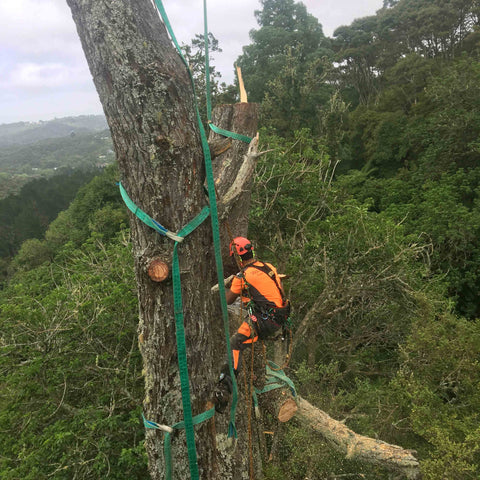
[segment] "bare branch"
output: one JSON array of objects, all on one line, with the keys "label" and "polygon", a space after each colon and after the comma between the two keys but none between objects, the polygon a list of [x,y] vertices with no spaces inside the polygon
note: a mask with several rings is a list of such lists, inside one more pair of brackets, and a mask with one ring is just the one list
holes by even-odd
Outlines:
[{"label": "bare branch", "polygon": [[298,397],[298,410],[295,418],[305,426],[319,434],[337,451],[341,452],[348,458],[375,465],[385,468],[400,474],[408,479],[420,479],[419,461],[414,457],[414,452],[401,447],[355,433],[341,422],[334,419],[321,410],[312,405],[306,400]]}]

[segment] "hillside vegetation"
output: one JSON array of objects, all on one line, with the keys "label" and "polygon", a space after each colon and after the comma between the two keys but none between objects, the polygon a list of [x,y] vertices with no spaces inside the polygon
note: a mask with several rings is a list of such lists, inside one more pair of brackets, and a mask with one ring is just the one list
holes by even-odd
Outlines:
[{"label": "hillside vegetation", "polygon": [[112,143],[104,116],[81,116],[79,117],[69,117],[41,122],[22,122],[0,125],[0,199],[13,194],[18,194],[22,186],[28,183],[31,179],[48,178],[65,170],[87,170],[97,168],[114,162],[114,156]]},{"label": "hillside vegetation", "polygon": [[83,116],[33,123],[0,124],[0,281],[6,276],[10,260],[18,251],[23,241],[30,239],[41,239],[50,224],[60,212],[66,209],[77,193],[79,188],[87,183],[106,166],[115,162],[111,139],[103,116]]},{"label": "hillside vegetation", "polygon": [[[270,151],[258,160],[248,232],[259,256],[287,274],[286,287],[294,307],[294,354],[288,372],[303,397],[356,431],[416,451],[425,480],[472,480],[480,477],[480,365],[480,56],[480,8],[477,1],[387,0],[377,14],[337,29],[332,38],[325,38],[319,21],[294,0],[263,0],[256,16],[258,25],[239,60],[251,99],[262,103],[261,149]],[[143,448],[141,360],[136,343],[137,304],[126,212],[115,185],[118,173],[112,165],[81,188],[69,207],[47,224],[45,235],[24,241],[13,258],[0,297],[0,374],[0,476],[6,479],[147,478]],[[389,473],[340,456],[293,422],[281,428],[266,475],[267,479],[343,478],[390,479]],[[222,102],[233,90],[226,88],[221,96]]]},{"label": "hillside vegetation", "polygon": [[105,117],[100,115],[91,115],[87,116],[65,117],[47,121],[31,122],[20,122],[8,124],[0,124],[0,147],[15,145],[25,145],[35,143],[42,140],[58,138],[62,138],[79,134],[85,134],[106,131],[108,128]]}]

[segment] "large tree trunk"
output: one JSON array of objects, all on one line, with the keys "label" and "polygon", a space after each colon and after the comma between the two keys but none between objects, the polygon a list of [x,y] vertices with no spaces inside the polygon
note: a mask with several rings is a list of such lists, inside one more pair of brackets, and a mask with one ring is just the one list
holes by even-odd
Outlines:
[{"label": "large tree trunk", "polygon": [[[194,218],[208,202],[204,192],[204,162],[194,111],[193,93],[186,69],[172,45],[151,0],[68,0],[95,84],[109,124],[123,183],[129,195],[138,206],[171,231],[177,232]],[[144,362],[145,388],[144,412],[147,419],[170,426],[183,420],[176,342],[172,282],[168,279],[158,284],[148,276],[151,259],[158,258],[171,265],[173,242],[169,238],[160,236],[132,215],[131,228],[139,304],[139,343]],[[193,416],[206,410],[221,363],[226,353],[224,336],[217,296],[209,291],[217,281],[215,276],[210,221],[206,221],[179,245],[184,317]],[[259,438],[264,434],[260,424],[249,427],[248,402],[243,394],[240,399],[237,419],[238,443],[226,441],[228,414],[195,427],[196,445],[200,479],[247,479],[250,468],[256,473],[255,478],[261,478]],[[229,220],[233,235],[246,235],[251,176],[256,156],[256,141],[249,146],[237,144],[218,157],[215,169],[219,183],[219,212],[222,220]],[[218,126],[251,136],[255,133],[257,110],[255,105],[241,104],[218,112]],[[163,431],[146,430],[146,445],[152,480],[164,479]],[[173,439],[174,478],[185,479],[190,478],[184,432],[177,432]],[[301,417],[311,420],[304,405],[300,404]],[[224,250],[229,239],[223,236]]]},{"label": "large tree trunk", "polygon": [[[193,219],[208,202],[203,189],[205,171],[198,127],[195,120],[193,94],[186,68],[172,45],[153,5],[149,0],[67,0],[71,10],[93,78],[109,124],[124,187],[135,203],[169,230],[176,232]],[[140,347],[144,362],[145,390],[144,412],[147,419],[161,424],[172,425],[183,420],[175,330],[172,281],[168,280],[160,283],[152,281],[148,275],[149,261],[158,256],[171,265],[173,241],[158,234],[132,216],[131,228],[139,304],[139,331]],[[179,247],[185,329],[193,416],[205,411],[221,364],[226,354],[222,322],[218,306],[218,296],[210,294],[210,287],[216,283],[210,220],[207,220],[182,242]],[[248,471],[247,442],[241,407],[238,426],[239,438],[237,448],[233,449],[225,439],[227,419],[216,419],[217,429],[211,428],[211,421],[194,427],[200,479],[243,478]],[[151,477],[155,480],[164,479],[163,432],[156,430],[146,430],[146,446]],[[174,434],[172,445],[174,478],[190,478],[184,431]]]}]

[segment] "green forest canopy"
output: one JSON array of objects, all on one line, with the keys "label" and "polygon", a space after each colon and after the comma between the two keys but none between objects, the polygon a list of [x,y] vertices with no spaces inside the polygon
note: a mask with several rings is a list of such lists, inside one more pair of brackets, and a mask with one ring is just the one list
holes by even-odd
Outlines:
[{"label": "green forest canopy", "polygon": [[[249,233],[263,259],[274,261],[290,278],[286,284],[295,309],[295,350],[289,373],[302,395],[358,432],[416,450],[425,479],[473,479],[479,477],[480,449],[479,413],[480,293],[480,122],[479,3],[472,1],[409,0],[387,1],[378,13],[337,29],[332,39],[324,36],[319,22],[294,0],[263,0],[256,16],[259,25],[239,60],[251,98],[262,103],[262,148],[272,150],[261,158],[257,167]],[[142,386],[136,331],[137,308],[125,210],[117,194],[115,167],[110,167],[78,191],[70,206],[48,225],[45,236],[25,241],[11,262],[1,296],[0,470],[2,478],[146,478],[146,466],[142,447],[143,429],[139,422]],[[269,479],[325,478],[330,475],[361,475],[370,479],[389,478],[387,473],[341,458],[294,424],[286,426],[277,455],[265,473]]]}]

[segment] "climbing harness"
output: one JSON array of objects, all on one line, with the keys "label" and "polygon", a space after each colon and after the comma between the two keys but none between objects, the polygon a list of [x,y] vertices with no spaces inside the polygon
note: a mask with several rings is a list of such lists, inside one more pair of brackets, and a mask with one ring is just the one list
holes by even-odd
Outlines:
[{"label": "climbing harness", "polygon": [[[247,310],[251,318],[256,321],[258,329],[257,333],[262,340],[270,336],[280,328],[286,329],[290,322],[290,304],[285,295],[276,278],[275,272],[265,263],[257,261],[263,265],[250,264],[242,269],[242,277],[246,287],[247,296],[250,300],[247,306]],[[262,272],[268,276],[275,284],[281,296],[284,305],[280,308],[273,303],[267,300],[247,281],[245,273],[248,268],[253,268]]]}]

